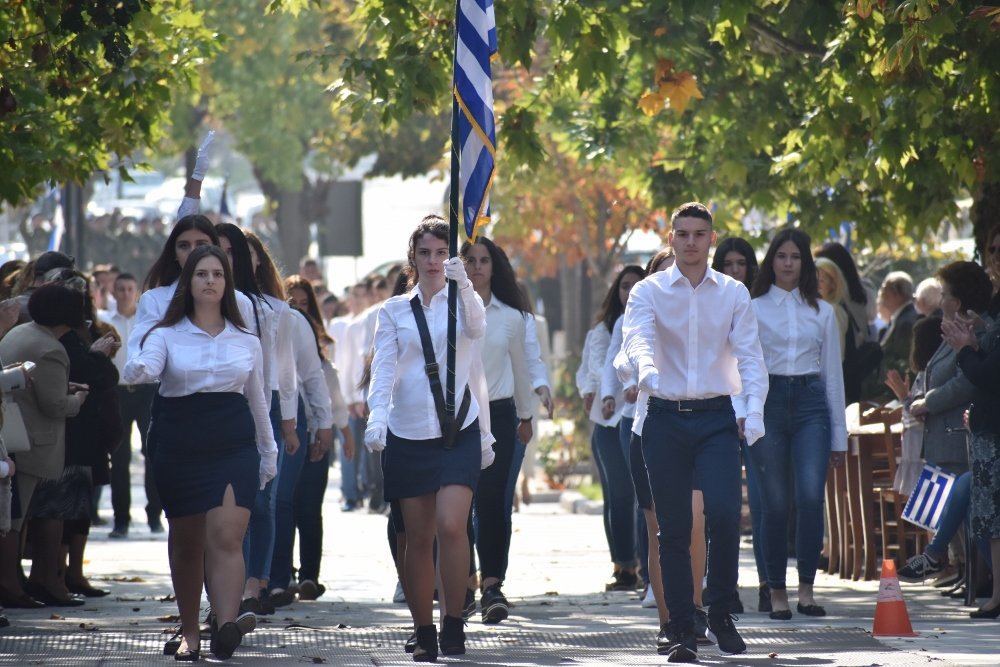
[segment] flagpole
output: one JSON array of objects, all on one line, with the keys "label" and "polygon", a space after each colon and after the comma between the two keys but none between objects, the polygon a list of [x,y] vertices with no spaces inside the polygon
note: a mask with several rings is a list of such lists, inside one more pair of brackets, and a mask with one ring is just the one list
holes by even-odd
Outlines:
[{"label": "flagpole", "polygon": [[[455,94],[453,81],[452,96],[450,197],[449,210],[449,257],[454,257],[458,254],[459,203],[460,175],[459,107]],[[448,281],[448,311],[447,334],[446,381],[445,409],[448,415],[456,416],[455,381],[457,327],[457,287],[455,281]],[[457,47],[457,32],[458,28],[456,20],[455,42]],[[459,4],[456,0],[456,18]],[[463,426],[458,424],[459,429]]]}]

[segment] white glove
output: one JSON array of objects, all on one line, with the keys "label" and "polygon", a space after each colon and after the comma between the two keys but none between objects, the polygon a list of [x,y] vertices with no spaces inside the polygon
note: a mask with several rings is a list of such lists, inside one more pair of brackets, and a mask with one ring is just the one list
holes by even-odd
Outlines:
[{"label": "white glove", "polygon": [[649,394],[654,394],[658,391],[659,377],[658,370],[652,366],[646,366],[640,370],[639,374],[638,385],[641,390]]},{"label": "white glove", "polygon": [[470,285],[471,281],[468,277],[463,259],[457,256],[449,259],[444,263],[444,272],[447,279],[455,281],[458,287],[462,289]]},{"label": "white glove", "polygon": [[364,435],[364,443],[367,449],[372,453],[379,452],[385,449],[386,445],[387,429],[386,425],[382,423],[369,420]]},{"label": "white glove", "polygon": [[203,181],[209,166],[209,147],[214,138],[215,130],[210,130],[198,150],[194,167],[191,178],[198,181]]},{"label": "white glove", "polygon": [[765,429],[762,415],[755,413],[751,413],[745,418],[744,427],[744,435],[748,446],[752,446],[758,440],[765,435]]},{"label": "white glove", "polygon": [[495,459],[495,453],[493,449],[492,445],[491,445],[481,450],[481,469],[485,469],[491,465],[492,465]]},{"label": "white glove", "polygon": [[263,490],[267,483],[276,477],[277,471],[277,450],[262,453],[260,462],[259,473],[260,489]]}]

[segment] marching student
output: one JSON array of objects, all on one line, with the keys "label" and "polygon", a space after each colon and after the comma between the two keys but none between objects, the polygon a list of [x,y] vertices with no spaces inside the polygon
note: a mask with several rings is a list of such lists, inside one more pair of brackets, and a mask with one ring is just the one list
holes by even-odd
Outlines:
[{"label": "marching student", "polygon": [[[296,431],[296,422],[298,409],[293,344],[293,323],[290,309],[283,299],[264,293],[257,274],[260,258],[254,261],[254,253],[242,229],[230,223],[217,223],[216,229],[220,236],[220,246],[229,259],[237,292],[245,295],[253,305],[253,319],[247,322],[248,328],[260,338],[264,359],[263,372],[273,434],[279,448],[278,477],[258,492],[248,526],[243,549],[247,572],[243,601],[244,611],[267,612],[261,598],[268,590],[275,539],[275,497],[285,460],[300,448]],[[271,590],[275,595],[267,598],[275,607],[291,602],[290,596]]]},{"label": "marching student", "polygon": [[[448,259],[449,225],[438,216],[426,216],[409,239],[408,271],[416,280],[416,288],[406,295],[389,298],[378,311],[368,404],[370,410],[365,435],[365,447],[382,453],[386,501],[399,500],[406,531],[406,547],[403,556],[406,597],[417,631],[413,659],[424,662],[436,660],[438,652],[437,628],[433,623],[432,595],[435,583],[433,545],[436,537],[445,606],[440,639],[441,654],[452,655],[465,653],[462,612],[470,563],[467,523],[481,468],[491,465],[495,454],[479,432],[480,403],[468,386],[476,382],[472,370],[480,354],[479,343],[486,331],[486,310],[473,287],[460,256]],[[446,281],[455,280],[458,290],[455,384],[457,413],[454,419],[444,411],[444,382],[437,371],[446,369],[448,304]]]},{"label": "marching student", "polygon": [[[594,423],[592,445],[605,501],[605,529],[609,544],[613,570],[612,578],[604,585],[607,591],[632,591],[640,584],[637,571],[636,542],[635,491],[631,482],[627,452],[622,445],[619,428],[625,403],[623,391],[596,396],[588,414]],[[589,348],[588,370],[594,390],[600,392],[608,355],[617,353],[611,351],[612,336],[615,323],[623,313],[631,288],[646,276],[643,268],[637,265],[627,265],[618,273],[604,298]]]},{"label": "marching student", "polygon": [[529,442],[532,434],[532,411],[531,382],[526,362],[525,341],[527,310],[506,253],[491,240],[480,235],[473,244],[466,242],[460,252],[473,287],[485,305],[487,326],[483,346],[482,364],[488,387],[490,420],[496,457],[495,463],[481,473],[474,499],[476,531],[476,546],[480,564],[481,610],[484,624],[498,623],[508,616],[509,604],[501,589],[507,569],[512,531],[511,517],[512,505],[507,502],[507,493],[520,468],[520,461],[514,466],[518,441]]},{"label": "marching student", "polygon": [[214,615],[211,650],[218,658],[230,658],[243,636],[236,622],[244,582],[244,563],[241,546],[257,490],[276,475],[277,448],[270,425],[263,374],[263,355],[259,340],[246,327],[236,304],[233,279],[226,254],[212,244],[192,250],[164,316],[140,339],[124,370],[126,383],[160,381],[156,442],[153,452],[153,470],[169,525],[169,550],[171,573],[181,619],[183,639],[174,660],[197,661],[200,656],[199,610],[201,589],[205,583]]},{"label": "marching student", "polygon": [[659,527],[660,564],[670,621],[662,639],[657,639],[657,651],[677,663],[697,660],[692,579],[689,553],[692,523],[691,496],[696,477],[703,492],[707,529],[712,541],[707,570],[708,584],[702,596],[708,608],[709,635],[725,654],[742,653],[747,649],[729,614],[738,579],[741,493],[739,435],[732,395],[742,393],[737,402],[748,443],[754,443],[763,433],[763,406],[767,391],[767,378],[749,294],[742,284],[709,268],[708,254],[715,237],[711,212],[701,203],[687,203],[672,212],[669,242],[677,257],[675,265],[640,282],[633,288],[626,309],[623,328],[625,353],[637,372],[639,388],[650,394],[641,442]]},{"label": "marching student", "polygon": [[[746,240],[739,237],[727,237],[718,243],[713,258],[712,269],[727,275],[742,283],[750,291],[758,271],[758,263],[754,249]],[[741,437],[740,448],[747,481],[748,506],[751,516],[753,543],[753,550],[758,577],[758,611],[771,612],[769,591],[767,587],[766,569],[764,564],[762,543],[758,537],[760,533],[761,509],[760,493],[753,467],[749,462],[749,456],[745,439]],[[733,602],[733,613],[743,613],[743,606],[737,592]]]},{"label": "marching student", "polygon": [[799,578],[797,611],[805,616],[825,616],[825,609],[815,603],[813,585],[823,543],[824,523],[823,507],[828,465],[842,466],[847,438],[839,330],[833,308],[819,297],[818,280],[808,235],[798,229],[785,229],[777,234],[766,253],[752,291],[761,347],[770,379],[764,413],[765,435],[748,450],[761,493],[762,511],[761,534],[771,606],[770,619],[787,620],[792,617],[785,584],[788,554],[788,522],[793,503],[788,488],[794,488],[797,566]]}]

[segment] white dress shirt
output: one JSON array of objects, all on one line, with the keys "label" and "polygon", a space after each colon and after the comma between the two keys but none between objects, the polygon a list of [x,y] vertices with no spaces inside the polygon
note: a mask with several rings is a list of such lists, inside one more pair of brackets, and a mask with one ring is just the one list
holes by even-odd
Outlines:
[{"label": "white dress shirt", "polygon": [[773,284],[767,293],[752,301],[758,324],[760,341],[768,374],[783,376],[797,376],[818,374],[825,385],[831,423],[832,451],[847,451],[847,437],[843,375],[841,360],[840,336],[835,314],[832,307],[824,301],[818,300],[818,310],[807,303],[797,288],[789,292]]},{"label": "white dress shirt", "polygon": [[374,327],[380,305],[370,307],[353,319],[347,327],[346,337],[348,344],[345,354],[349,355],[348,364],[349,371],[344,374],[348,376],[349,382],[345,396],[349,403],[360,403],[365,401],[364,390],[361,386],[367,355],[373,345]]},{"label": "white dress shirt", "polygon": [[601,370],[601,388],[598,398],[602,403],[605,397],[612,397],[615,401],[615,412],[626,418],[635,418],[636,403],[626,403],[624,393],[625,387],[619,378],[614,365],[615,358],[621,352],[623,339],[623,328],[624,316],[623,314],[616,319],[612,330],[609,344]]},{"label": "white dress shirt", "polygon": [[[260,336],[262,348],[264,352],[264,375],[270,400],[270,392],[278,391],[282,420],[295,420],[297,416],[297,388],[295,362],[293,352],[293,333],[294,321],[288,304],[272,296],[263,295],[263,303],[255,297],[250,302],[256,305],[256,312],[260,325]],[[255,323],[253,319],[247,324],[252,332],[255,328]]]},{"label": "white dress shirt", "polygon": [[[384,302],[378,312],[368,403],[370,409],[369,424],[386,424],[394,434],[405,439],[426,440],[441,437],[441,428],[425,368],[425,359],[410,300],[421,291],[418,286],[406,294],[393,297]],[[459,290],[456,348],[455,388],[456,404],[459,404],[470,379],[474,357],[480,354],[477,341],[485,336],[486,314],[482,301],[471,286]],[[446,286],[430,297],[429,306],[421,302],[438,365],[443,392],[446,385],[447,330],[448,310]],[[474,390],[467,417],[461,428],[465,428],[479,416],[481,410]]]},{"label": "white dress shirt", "polygon": [[[122,341],[129,341],[137,318],[135,314],[128,316],[123,315],[115,308],[109,311],[101,311],[99,318],[106,323],[114,327],[118,333]],[[112,360],[119,374],[119,384],[123,385],[127,384],[124,379],[124,368],[127,361],[127,355],[128,349],[117,352]]]},{"label": "white dress shirt", "polygon": [[576,387],[580,396],[583,397],[589,394],[596,394],[600,387],[595,378],[590,374],[590,365],[589,361],[594,338],[597,331],[593,328],[587,331],[581,355],[581,360],[575,376]]},{"label": "white dress shirt", "polygon": [[525,327],[525,350],[526,360],[533,390],[546,386],[551,386],[546,365],[544,361],[537,331],[537,323],[534,315],[528,314]]},{"label": "white dress shirt", "polygon": [[[138,354],[142,339],[149,330],[163,318],[176,291],[177,280],[169,285],[159,287],[148,290],[141,295],[131,333],[127,340],[128,359]],[[252,302],[240,291],[235,292],[238,309],[249,331],[256,333]]]},{"label": "white dress shirt", "polygon": [[585,384],[596,394],[588,417],[595,423],[603,426],[612,427],[617,425],[621,417],[620,405],[616,405],[616,411],[609,419],[605,419],[602,414],[602,398],[599,394],[601,389],[601,381],[604,363],[611,342],[611,333],[603,322],[598,322],[587,335],[590,341],[584,361],[587,367],[586,372],[588,378]]},{"label": "white dress shirt", "polygon": [[670,400],[700,399],[743,394],[744,414],[762,414],[768,386],[767,374],[757,333],[757,324],[748,291],[742,283],[709,268],[699,285],[693,286],[676,265],[637,282],[630,295],[626,308],[623,328],[624,348],[629,359],[638,372],[638,385],[652,396]]},{"label": "white dress shirt", "polygon": [[257,337],[240,329],[227,320],[223,331],[214,337],[198,327],[187,316],[173,326],[153,328],[139,352],[128,359],[123,372],[126,383],[131,384],[160,381],[159,394],[164,397],[178,397],[211,392],[231,392],[245,394],[255,423],[257,447],[261,457],[261,472],[268,471],[272,478],[276,471],[277,450],[269,416],[269,402],[265,397],[265,385],[263,375],[263,353]]},{"label": "white dress shirt", "polygon": [[489,303],[486,307],[486,330],[483,342],[483,368],[488,386],[489,400],[514,399],[518,418],[527,419],[532,417],[532,386],[526,361],[525,342],[526,318],[522,313],[499,300],[495,295],[491,294]]},{"label": "white dress shirt", "polygon": [[292,327],[292,348],[297,382],[296,411],[298,395],[302,397],[307,417],[307,430],[311,435],[321,428],[332,428],[334,421],[332,409],[332,401],[317,344],[315,333],[307,317],[297,310],[289,308]]}]

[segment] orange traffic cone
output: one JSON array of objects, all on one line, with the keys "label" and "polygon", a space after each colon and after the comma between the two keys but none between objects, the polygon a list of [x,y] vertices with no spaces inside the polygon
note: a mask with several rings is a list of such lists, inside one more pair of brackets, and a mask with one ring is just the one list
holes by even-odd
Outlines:
[{"label": "orange traffic cone", "polygon": [[891,560],[883,560],[880,584],[875,613],[872,636],[880,636],[911,637],[917,635],[912,628],[897,576],[895,562]]}]

